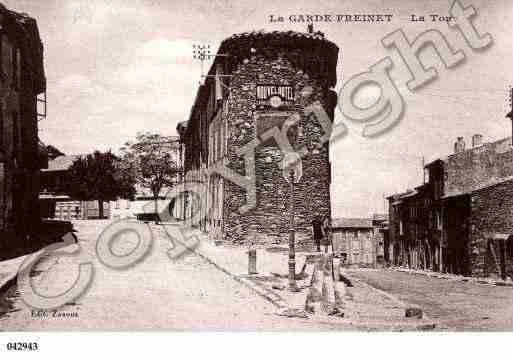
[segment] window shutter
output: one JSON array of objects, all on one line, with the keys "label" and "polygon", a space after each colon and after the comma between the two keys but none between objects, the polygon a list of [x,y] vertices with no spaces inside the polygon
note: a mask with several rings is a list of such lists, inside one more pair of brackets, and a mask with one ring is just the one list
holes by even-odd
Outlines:
[{"label": "window shutter", "polygon": [[16,76],[17,82],[16,87],[17,89],[21,89],[22,84],[22,80],[21,75],[22,75],[21,62],[21,53],[20,49],[16,49],[16,60],[15,58],[16,66]]},{"label": "window shutter", "polygon": [[7,37],[5,36],[7,35],[2,35],[2,42],[1,40],[2,46],[2,67],[3,73],[7,79],[8,80],[10,80],[12,75],[11,67],[12,65],[12,59],[11,61],[12,53],[11,48]]}]

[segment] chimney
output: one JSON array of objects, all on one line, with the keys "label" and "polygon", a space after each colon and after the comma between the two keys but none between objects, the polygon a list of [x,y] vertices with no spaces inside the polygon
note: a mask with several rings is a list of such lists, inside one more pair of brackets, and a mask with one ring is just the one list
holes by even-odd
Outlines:
[{"label": "chimney", "polygon": [[481,134],[474,134],[472,138],[472,148],[474,148],[478,147],[482,145],[482,141],[483,137]]},{"label": "chimney", "polygon": [[457,140],[454,145],[454,151],[455,153],[459,153],[465,151],[465,142],[463,137],[458,137]]}]

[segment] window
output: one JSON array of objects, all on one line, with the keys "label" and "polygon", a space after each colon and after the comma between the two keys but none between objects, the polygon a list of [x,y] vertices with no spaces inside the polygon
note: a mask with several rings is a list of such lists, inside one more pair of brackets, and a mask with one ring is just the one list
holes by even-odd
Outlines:
[{"label": "window", "polygon": [[15,49],[14,60],[15,66],[13,72],[13,73],[15,77],[14,85],[17,90],[21,89],[22,80],[21,77],[21,54],[20,49]]},{"label": "window", "polygon": [[0,104],[0,147],[3,147],[4,141],[4,121],[3,110],[3,106],[4,105]]},{"label": "window", "polygon": [[120,201],[118,198],[115,203],[115,209],[120,209]]},{"label": "window", "polygon": [[126,201],[126,208],[127,210],[131,208],[131,202],[128,198]]},{"label": "window", "polygon": [[19,127],[18,114],[17,112],[13,112],[12,114],[13,132],[13,148],[16,152],[18,150],[19,146]]},{"label": "window", "polygon": [[208,154],[209,163],[213,163],[213,137],[211,129],[209,132],[209,143],[208,141],[209,156]]},{"label": "window", "polygon": [[437,179],[434,184],[434,195],[435,199],[439,199],[443,194],[443,181],[439,179]]},{"label": "window", "polygon": [[8,38],[4,35],[2,35],[2,41],[1,46],[2,44],[1,56],[2,68],[4,77],[8,84],[12,79],[12,63],[13,65],[12,55],[13,53],[11,45]]},{"label": "window", "polygon": [[403,222],[401,219],[399,222],[399,235],[403,235],[404,233],[404,229]]},{"label": "window", "polygon": [[212,130],[213,130],[212,135],[212,159],[213,163],[215,163],[217,158],[217,134],[215,126],[214,126]]},{"label": "window", "polygon": [[442,228],[442,222],[441,215],[439,211],[437,211],[436,214],[436,228],[439,230],[443,229]]},{"label": "window", "polygon": [[216,161],[221,159],[222,157],[222,135],[221,128],[219,128],[217,132],[216,130],[217,138],[217,142],[216,140],[217,146],[217,154]]},{"label": "window", "polygon": [[12,85],[14,89],[18,89],[18,68],[17,53],[17,49],[14,47],[13,46],[11,50],[12,52],[11,56],[12,64]]},{"label": "window", "polygon": [[226,146],[227,132],[227,128],[225,123],[223,122],[221,123],[222,129],[221,145],[222,147],[221,154],[221,158],[224,158],[226,154]]},{"label": "window", "polygon": [[219,207],[218,200],[219,202],[218,194],[219,196],[218,187],[217,181],[214,181],[214,188],[213,195],[214,197],[213,204],[212,208],[214,209],[213,213],[214,219],[217,219],[217,214],[215,209]]}]

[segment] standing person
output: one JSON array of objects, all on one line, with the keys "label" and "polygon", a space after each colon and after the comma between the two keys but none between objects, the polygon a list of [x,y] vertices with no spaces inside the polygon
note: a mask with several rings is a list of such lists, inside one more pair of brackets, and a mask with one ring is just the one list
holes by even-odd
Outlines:
[{"label": "standing person", "polygon": [[322,242],[321,244],[323,248],[325,253],[328,253],[332,243],[331,242],[331,226],[329,217],[326,217],[322,223],[322,229],[323,235]]},{"label": "standing person", "polygon": [[323,236],[322,223],[320,216],[315,216],[314,220],[312,222],[313,233],[314,243],[318,252],[320,251],[320,248],[321,240]]}]

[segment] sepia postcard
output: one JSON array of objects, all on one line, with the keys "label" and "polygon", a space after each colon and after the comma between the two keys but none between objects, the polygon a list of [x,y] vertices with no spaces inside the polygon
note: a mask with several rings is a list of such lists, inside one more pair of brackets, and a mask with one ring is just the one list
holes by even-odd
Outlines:
[{"label": "sepia postcard", "polygon": [[[318,1],[150,0],[2,0],[0,10],[0,332],[154,332],[158,331],[217,332],[424,332],[513,331],[513,9],[511,0],[322,0]],[[38,352],[41,346],[38,340],[7,340],[0,352]]]}]

